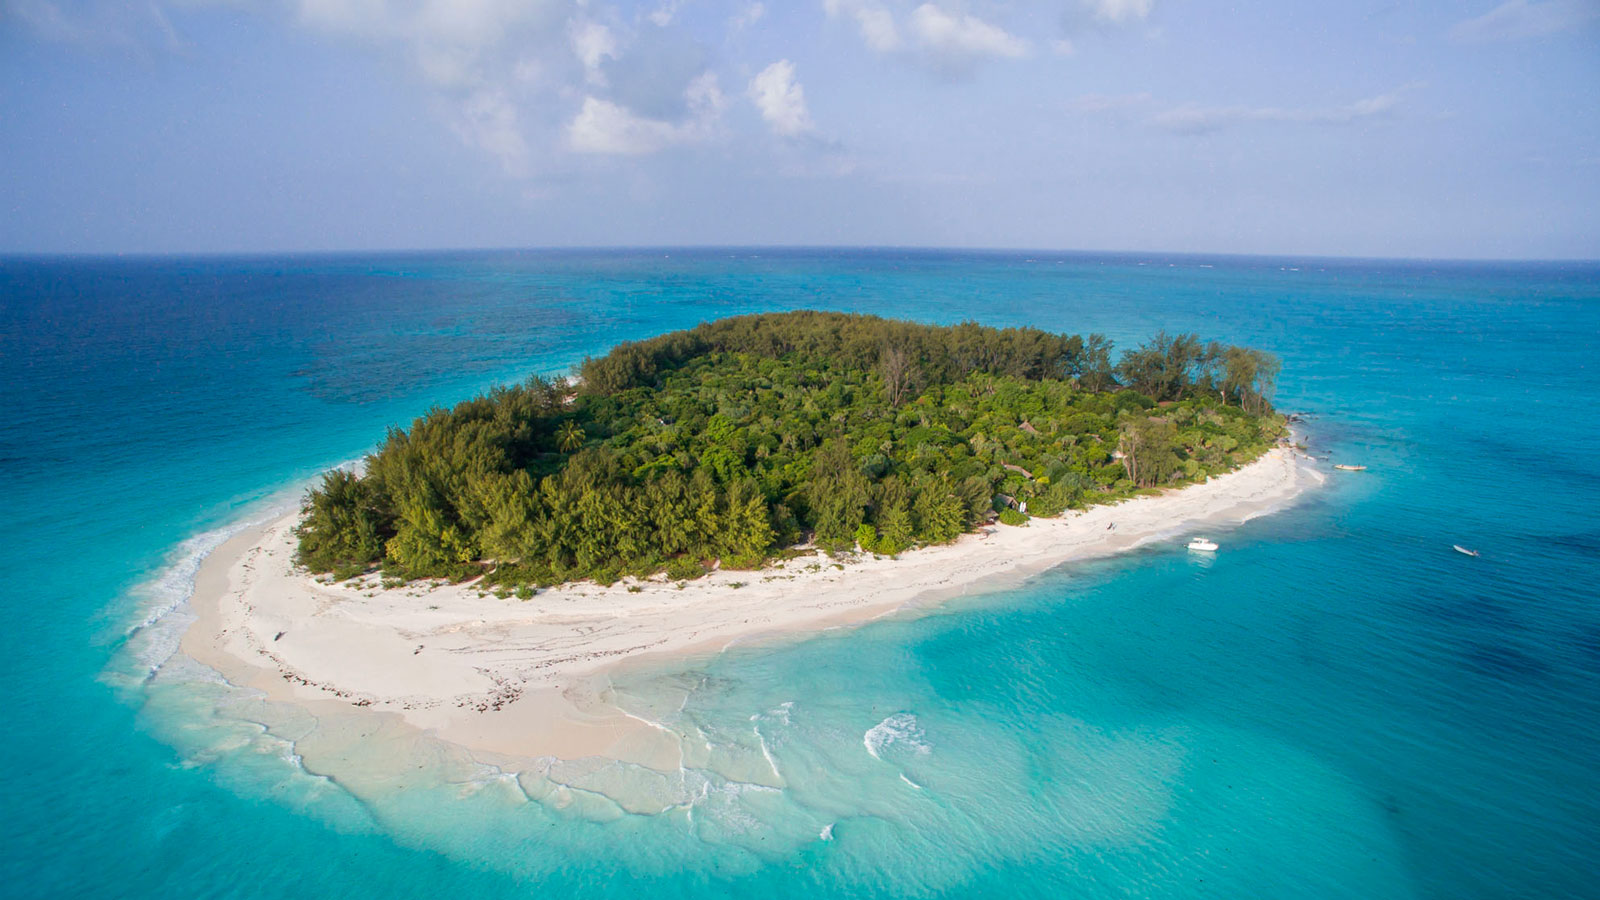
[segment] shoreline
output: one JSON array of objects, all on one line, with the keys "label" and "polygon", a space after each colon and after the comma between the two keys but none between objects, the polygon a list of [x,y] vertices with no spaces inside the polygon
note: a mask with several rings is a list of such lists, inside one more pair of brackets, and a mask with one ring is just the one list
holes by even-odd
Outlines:
[{"label": "shoreline", "polygon": [[[734,647],[790,639],[862,624],[904,610],[935,607],[959,596],[999,591],[1064,563],[1110,556],[1207,525],[1227,527],[1278,510],[1327,477],[1290,448],[1277,448],[1242,468],[1199,484],[1010,527],[996,525],[947,545],[917,549],[893,559],[862,554],[848,561],[807,554],[755,571],[718,571],[681,586],[667,581],[620,582],[606,589],[587,581],[540,591],[529,601],[482,596],[474,586],[415,583],[382,590],[374,576],[326,585],[291,567],[299,511],[239,530],[202,560],[190,603],[194,617],[178,651],[218,672],[227,682],[312,715],[317,729],[346,736],[401,732],[442,741],[477,761],[509,770],[537,768],[550,761],[602,757],[665,771],[678,771],[686,753],[679,736],[610,702],[610,675],[618,670],[692,660]],[[341,758],[352,749],[339,739]]]}]

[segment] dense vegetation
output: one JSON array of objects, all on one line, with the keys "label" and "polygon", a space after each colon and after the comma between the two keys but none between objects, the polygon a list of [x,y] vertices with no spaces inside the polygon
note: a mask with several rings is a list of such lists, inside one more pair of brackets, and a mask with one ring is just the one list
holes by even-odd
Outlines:
[{"label": "dense vegetation", "polygon": [[1268,353],[1161,334],[1113,362],[1109,340],[966,324],[945,328],[838,313],[798,312],[731,318],[617,348],[583,363],[577,383],[538,379],[428,413],[406,430],[392,429],[361,475],[335,470],[308,497],[299,539],[300,561],[312,570],[345,577],[379,566],[399,577],[488,575],[491,583],[520,586],[589,578],[608,584],[624,574],[694,578],[712,564],[750,568],[808,537],[824,548],[894,554],[919,544],[948,542],[998,510],[1009,524],[1231,469],[1267,448],[1283,428],[1269,403],[1278,364]]}]

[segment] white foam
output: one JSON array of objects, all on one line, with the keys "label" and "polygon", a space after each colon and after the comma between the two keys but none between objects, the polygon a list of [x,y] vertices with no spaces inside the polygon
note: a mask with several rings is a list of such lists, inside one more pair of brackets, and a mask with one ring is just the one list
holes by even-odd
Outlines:
[{"label": "white foam", "polygon": [[133,593],[145,600],[138,606],[145,614],[141,621],[129,627],[126,633],[130,635],[153,624],[185,602],[193,593],[194,581],[203,559],[232,536],[249,525],[247,520],[195,535],[181,542],[169,554],[167,563],[148,581],[134,588]]},{"label": "white foam", "polygon": [[[187,612],[201,565],[210,554],[244,529],[277,519],[297,508],[301,497],[315,481],[309,480],[279,492],[252,506],[236,521],[189,537],[174,547],[163,564],[150,579],[134,587],[129,593],[135,598],[134,613],[137,620],[126,628],[124,634],[131,641],[137,637],[137,643],[131,645],[135,659],[152,675],[176,653],[183,637],[194,617]],[[360,471],[364,461],[360,458],[341,463],[333,469]]]},{"label": "white foam", "polygon": [[299,752],[296,742],[290,739],[263,731],[256,740],[265,748],[276,751],[276,756],[291,768],[304,776],[323,781],[330,781],[325,776],[309,772],[305,767],[303,758]]},{"label": "white foam", "polygon": [[172,656],[147,678],[146,684],[167,683],[182,683],[187,684],[202,683],[231,688],[235,686],[224,678],[217,670],[184,655],[178,654]]},{"label": "white foam", "polygon": [[193,536],[180,543],[168,556],[168,560],[151,579],[135,587],[130,593],[136,598],[135,613],[140,619],[125,630],[133,656],[145,671],[145,678],[154,675],[177,651],[183,635],[195,618],[188,611],[188,603],[193,595],[196,577],[205,558],[235,534],[252,524],[254,520],[245,520]]},{"label": "white foam", "polygon": [[759,748],[771,771],[774,778],[781,783],[784,779],[780,771],[765,739],[761,732],[759,725],[755,725],[752,730],[758,742]]},{"label": "white foam", "polygon": [[931,748],[926,742],[924,732],[914,714],[901,712],[885,718],[863,734],[863,743],[868,753],[876,759],[881,759],[881,751],[892,744],[902,744],[920,755],[928,753]]},{"label": "white foam", "polygon": [[786,726],[791,724],[791,714],[795,701],[786,701],[763,713],[752,714],[749,718],[753,722],[759,721],[765,717],[773,717]]}]

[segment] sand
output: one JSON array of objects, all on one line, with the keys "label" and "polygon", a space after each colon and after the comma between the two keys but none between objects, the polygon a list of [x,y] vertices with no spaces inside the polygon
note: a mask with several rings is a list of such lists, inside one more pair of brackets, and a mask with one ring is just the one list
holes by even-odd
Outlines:
[{"label": "sand", "polygon": [[789,639],[933,605],[963,594],[991,592],[1048,568],[1237,523],[1281,508],[1325,477],[1304,457],[1281,447],[1237,471],[1191,486],[1014,527],[995,525],[945,546],[908,551],[898,558],[802,556],[759,571],[719,571],[683,586],[663,580],[621,582],[608,588],[584,582],[541,591],[529,600],[501,599],[468,585],[416,583],[383,590],[375,577],[339,584],[324,584],[292,566],[297,513],[241,532],[203,561],[191,603],[196,619],[183,639],[182,651],[238,686],[261,691],[269,701],[303,705],[321,721],[342,713],[379,716],[384,728],[409,727],[493,762],[604,757],[675,770],[683,753],[675,736],[609,703],[610,675],[622,665],[658,665],[720,652],[737,643]]}]

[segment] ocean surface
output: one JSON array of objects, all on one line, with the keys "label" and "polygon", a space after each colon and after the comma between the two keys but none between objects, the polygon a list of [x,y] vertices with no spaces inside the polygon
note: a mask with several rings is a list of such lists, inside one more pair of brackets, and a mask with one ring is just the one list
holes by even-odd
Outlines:
[{"label": "ocean surface", "polygon": [[[227,258],[0,260],[0,676],[5,704],[0,752],[0,884],[10,897],[966,897],[1539,898],[1600,896],[1600,266],[899,251],[665,250]],[[197,559],[236,525],[290,505],[311,476],[369,450],[391,425],[496,384],[557,372],[616,343],[727,315],[802,307],[1107,334],[1127,346],[1162,328],[1271,349],[1285,360],[1278,405],[1310,416],[1302,428],[1313,455],[1363,464],[1287,510],[1220,534],[1216,559],[1196,559],[1175,543],[1047,573],[1020,587],[962,599],[931,613],[619,678],[622,704],[704,741],[719,764],[652,788],[649,773],[605,768],[557,804],[493,772],[418,758],[416,783],[364,796],[299,765],[291,724],[257,725],[231,688],[172,655]],[[658,788],[678,798],[666,813],[641,813],[614,800]]]}]

